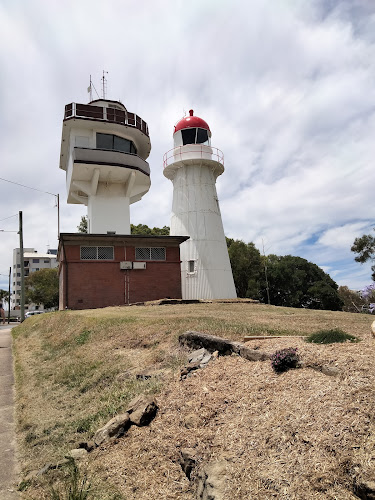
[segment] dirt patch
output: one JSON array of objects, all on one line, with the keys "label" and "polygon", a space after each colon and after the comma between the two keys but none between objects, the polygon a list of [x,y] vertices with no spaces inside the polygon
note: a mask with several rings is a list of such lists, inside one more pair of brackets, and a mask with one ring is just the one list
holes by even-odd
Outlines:
[{"label": "dirt patch", "polygon": [[[183,382],[175,381],[159,397],[160,410],[158,416],[148,429],[132,429],[128,436],[116,445],[97,452],[96,459],[127,498],[145,499],[150,497],[144,489],[143,478],[147,477],[148,490],[158,498],[195,499],[195,487],[184,474],[178,460],[178,453],[181,448],[193,448],[199,464],[226,461],[224,498],[239,499],[247,498],[324,499],[330,498],[354,499],[353,488],[354,477],[372,475],[375,462],[375,442],[373,410],[375,401],[375,381],[373,355],[373,342],[363,341],[362,345],[318,346],[300,345],[302,358],[315,359],[320,356],[342,368],[344,376],[337,379],[312,370],[300,369],[276,375],[265,362],[248,362],[238,357],[221,357]],[[267,347],[271,351],[289,344],[278,340],[273,346],[270,340]],[[189,418],[193,412],[197,417],[195,421]],[[141,477],[133,470],[143,470]]]}]

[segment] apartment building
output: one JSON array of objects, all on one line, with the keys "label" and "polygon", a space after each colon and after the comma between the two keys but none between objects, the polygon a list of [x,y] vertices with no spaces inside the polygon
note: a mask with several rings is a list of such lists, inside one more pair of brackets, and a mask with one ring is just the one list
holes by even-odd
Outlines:
[{"label": "apartment building", "polygon": [[[39,253],[33,248],[24,248],[24,264],[25,278],[35,271],[47,268],[54,268],[58,267],[57,258],[57,249],[50,249],[45,253]],[[16,247],[13,251],[12,285],[11,304],[11,310],[20,309],[21,293],[21,268],[20,249]],[[29,304],[25,303],[25,311],[37,310],[41,307],[32,303]]]}]

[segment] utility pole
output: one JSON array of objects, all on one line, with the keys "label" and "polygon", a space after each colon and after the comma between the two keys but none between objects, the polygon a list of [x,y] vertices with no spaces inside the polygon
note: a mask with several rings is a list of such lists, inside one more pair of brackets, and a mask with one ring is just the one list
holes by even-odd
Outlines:
[{"label": "utility pole", "polygon": [[59,198],[59,194],[57,194],[57,203],[58,219],[58,239],[59,241],[60,229],[60,209]]},{"label": "utility pole", "polygon": [[9,274],[8,291],[8,326],[10,323],[10,304],[11,300],[10,299],[11,281],[11,266],[9,269]]},{"label": "utility pole", "polygon": [[24,261],[23,238],[22,215],[22,211],[19,211],[19,227],[20,249],[20,255],[21,277],[21,298],[20,302],[21,314],[21,322],[23,322],[25,318],[24,311],[25,303],[25,299],[24,266]]}]

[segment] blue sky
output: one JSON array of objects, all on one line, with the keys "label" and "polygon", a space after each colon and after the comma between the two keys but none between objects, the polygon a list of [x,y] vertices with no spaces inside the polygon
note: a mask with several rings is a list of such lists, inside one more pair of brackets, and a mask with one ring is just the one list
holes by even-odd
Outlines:
[{"label": "blue sky", "polygon": [[[61,232],[74,232],[86,207],[66,204],[65,174],[58,168],[64,104],[89,101],[87,90],[90,74],[99,93],[102,69],[108,71],[108,98],[121,101],[148,122],[152,145],[149,159],[152,183],[149,193],[131,208],[131,222],[158,226],[169,225],[173,186],[162,174],[162,156],[172,145],[173,125],[191,108],[209,123],[212,133],[212,144],[224,152],[226,170],[217,183],[226,236],[253,242],[268,253],[298,255],[318,264],[339,283],[358,290],[371,281],[370,265],[355,264],[350,248],[355,237],[371,232],[374,225],[375,91],[375,4],[367,1],[265,0],[250,2],[235,0],[204,0],[198,1],[136,0],[64,0],[3,0],[0,4],[0,177],[61,195]],[[24,245],[43,251],[57,246],[57,216],[54,197],[0,181],[0,220],[23,211],[25,230]],[[12,263],[12,249],[18,245],[17,233],[0,233],[0,288],[8,286],[6,275]],[[0,230],[17,230],[17,217],[0,221]]]}]

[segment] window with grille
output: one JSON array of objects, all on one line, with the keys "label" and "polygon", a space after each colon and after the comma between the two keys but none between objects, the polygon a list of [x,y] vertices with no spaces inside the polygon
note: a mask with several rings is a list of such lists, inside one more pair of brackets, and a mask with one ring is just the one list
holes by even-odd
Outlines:
[{"label": "window with grille", "polygon": [[81,246],[80,249],[80,256],[81,260],[114,260],[114,246],[89,246],[85,247]]},{"label": "window with grille", "polygon": [[140,247],[135,249],[135,259],[138,260],[166,260],[166,249],[163,247]]}]

